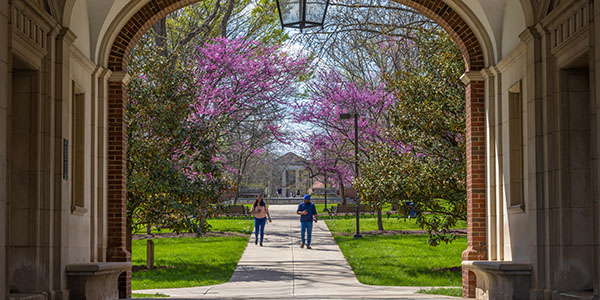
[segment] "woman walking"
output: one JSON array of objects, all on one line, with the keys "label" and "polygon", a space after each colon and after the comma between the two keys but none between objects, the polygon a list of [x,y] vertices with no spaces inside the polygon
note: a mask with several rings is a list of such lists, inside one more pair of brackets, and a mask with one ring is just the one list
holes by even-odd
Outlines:
[{"label": "woman walking", "polygon": [[258,195],[252,206],[250,212],[254,215],[255,233],[255,244],[258,244],[259,240],[259,232],[260,234],[260,246],[263,246],[264,229],[268,217],[269,224],[271,221],[267,203],[263,199],[262,195]]}]

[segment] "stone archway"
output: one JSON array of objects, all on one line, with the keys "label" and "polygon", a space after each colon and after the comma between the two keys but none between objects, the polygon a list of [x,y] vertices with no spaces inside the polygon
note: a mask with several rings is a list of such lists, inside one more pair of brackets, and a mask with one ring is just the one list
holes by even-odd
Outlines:
[{"label": "stone archway", "polygon": [[[486,201],[485,126],[485,82],[480,72],[485,66],[486,57],[483,46],[487,41],[483,34],[478,35],[456,11],[442,0],[423,1],[419,0],[395,0],[400,3],[415,9],[433,20],[446,30],[458,45],[464,57],[466,73],[462,78],[466,85],[467,181],[468,248],[463,252],[462,260],[487,260],[486,229]],[[131,261],[131,255],[126,249],[126,146],[125,107],[127,96],[126,85],[128,81],[127,66],[131,51],[142,36],[153,24],[173,11],[201,0],[151,0],[126,21],[111,42],[106,63],[112,74],[108,84],[108,232],[108,261]],[[472,272],[463,270],[463,292],[465,296],[475,297],[475,276]],[[120,297],[131,297],[131,271],[127,271],[119,280]]]}]

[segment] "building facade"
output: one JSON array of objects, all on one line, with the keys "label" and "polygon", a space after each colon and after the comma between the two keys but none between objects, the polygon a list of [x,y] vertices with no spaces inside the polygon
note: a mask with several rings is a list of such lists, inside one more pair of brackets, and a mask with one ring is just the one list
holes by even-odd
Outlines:
[{"label": "building facade", "polygon": [[[463,285],[466,296],[482,299],[597,299],[600,294],[600,224],[598,147],[600,143],[597,117],[600,76],[594,69],[600,65],[600,18],[600,0],[396,0],[432,18],[452,36],[464,55],[466,71],[462,78],[466,85],[467,125],[468,247],[463,254]],[[171,12],[197,0],[0,0],[0,299],[80,299],[84,294],[109,299],[118,292],[122,298],[130,295],[130,255],[125,246],[125,171],[126,139],[124,117],[128,81],[127,64],[130,51],[144,32],[154,23]]]},{"label": "building facade", "polygon": [[[300,197],[308,193],[312,185],[312,181],[310,172],[307,168],[307,161],[303,158],[291,152],[289,152],[284,155],[276,159],[271,176],[272,180],[269,189],[272,197],[281,197],[285,198],[290,197]],[[280,190],[282,194],[278,194]]]}]

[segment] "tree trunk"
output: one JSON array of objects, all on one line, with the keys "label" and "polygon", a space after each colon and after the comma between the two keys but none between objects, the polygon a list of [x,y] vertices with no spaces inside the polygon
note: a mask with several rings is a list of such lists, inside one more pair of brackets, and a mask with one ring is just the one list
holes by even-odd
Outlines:
[{"label": "tree trunk", "polygon": [[342,198],[342,205],[346,205],[347,204],[346,201],[345,188],[343,182],[343,178],[342,180],[340,176],[338,176],[340,189],[340,193]]},{"label": "tree trunk", "polygon": [[237,201],[239,197],[240,190],[240,186],[238,185],[236,189],[233,205],[236,205],[237,203]]},{"label": "tree trunk", "polygon": [[132,233],[133,229],[131,219],[130,221],[127,217],[126,224],[126,250],[130,252],[131,254],[132,248]]},{"label": "tree trunk", "polygon": [[382,209],[383,208],[379,207],[377,209],[377,220],[378,230],[382,231],[383,230],[384,230],[383,226],[382,215]]},{"label": "tree trunk", "polygon": [[229,0],[227,9],[222,19],[222,21],[220,27],[220,35],[223,37],[227,37],[227,26],[233,10],[235,5],[235,0]]},{"label": "tree trunk", "polygon": [[167,36],[166,21],[166,17],[161,19],[158,22],[152,26],[155,33],[154,37],[155,45],[160,49],[160,53],[162,56],[166,56],[168,52],[167,51],[166,44]]},{"label": "tree trunk", "polygon": [[[149,239],[147,239],[147,256],[146,267],[149,271],[150,270],[154,269],[154,244],[153,240]],[[151,234],[151,225],[147,225],[146,230],[147,235]]]},{"label": "tree trunk", "polygon": [[234,205],[236,205],[238,200],[241,189],[241,187],[242,175],[238,174],[236,177],[236,182],[237,190],[235,194]]}]

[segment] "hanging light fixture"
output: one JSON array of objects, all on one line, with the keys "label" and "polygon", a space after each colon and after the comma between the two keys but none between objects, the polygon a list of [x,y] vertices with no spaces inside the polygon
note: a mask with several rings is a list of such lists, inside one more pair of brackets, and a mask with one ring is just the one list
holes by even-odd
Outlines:
[{"label": "hanging light fixture", "polygon": [[281,23],[283,28],[287,27],[299,29],[301,31],[305,28],[322,27],[323,25],[329,3],[329,0],[276,0]]}]

